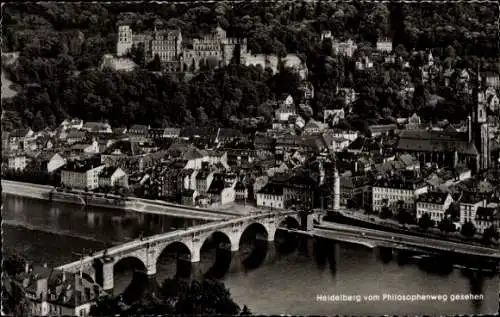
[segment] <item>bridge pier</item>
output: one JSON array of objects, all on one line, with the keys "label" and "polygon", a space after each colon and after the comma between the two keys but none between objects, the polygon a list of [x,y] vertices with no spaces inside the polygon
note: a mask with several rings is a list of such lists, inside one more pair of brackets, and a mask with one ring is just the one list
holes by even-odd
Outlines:
[{"label": "bridge pier", "polygon": [[274,242],[275,239],[275,235],[277,230],[275,227],[274,230],[272,229],[268,231],[267,240],[269,242]]},{"label": "bridge pier", "polygon": [[156,295],[156,294],[158,290],[158,284],[156,272],[155,274],[150,274],[147,272],[134,272],[134,274],[138,274],[142,281],[142,278],[146,278],[146,285],[144,289],[144,294],[151,294]]},{"label": "bridge pier", "polygon": [[242,254],[240,251],[231,251],[231,259],[229,269],[228,271],[231,273],[234,273],[242,271],[244,268]]},{"label": "bridge pier", "polygon": [[195,262],[200,262],[201,254],[201,246],[197,247],[196,247],[191,250],[190,260],[192,263]]},{"label": "bridge pier", "polygon": [[276,262],[277,258],[277,253],[276,246],[274,242],[275,241],[268,241],[265,259],[264,259],[263,263],[267,264],[271,264]]},{"label": "bridge pier", "polygon": [[114,282],[114,266],[112,262],[110,263],[103,263],[102,268],[102,273],[103,271],[102,278],[102,286],[104,290],[105,291],[112,295],[113,294]]},{"label": "bridge pier", "polygon": [[338,262],[340,258],[340,246],[338,242],[333,242],[332,248],[328,253],[328,258],[330,269],[333,272],[331,273],[335,273],[337,269]]},{"label": "bridge pier", "polygon": [[204,278],[204,274],[202,266],[200,261],[196,262],[192,262],[190,263],[191,267],[191,271],[190,278],[192,280],[201,280]]}]

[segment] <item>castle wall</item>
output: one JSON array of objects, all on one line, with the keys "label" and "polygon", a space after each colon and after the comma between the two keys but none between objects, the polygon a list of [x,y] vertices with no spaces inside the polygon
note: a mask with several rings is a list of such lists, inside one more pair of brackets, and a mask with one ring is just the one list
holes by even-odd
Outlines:
[{"label": "castle wall", "polygon": [[[236,48],[241,52],[241,57],[247,54],[246,43],[245,39],[241,40],[232,38],[227,38],[226,33],[222,28],[218,27],[214,32],[201,38],[193,40],[193,49],[182,49],[182,33],[159,31],[155,31],[151,33],[134,34],[129,26],[124,25],[119,27],[119,32],[117,44],[117,56],[124,56],[135,46],[144,45],[146,61],[151,61],[157,53],[161,60],[167,68],[187,70],[192,69],[194,64],[194,71],[199,70],[200,63],[204,63],[208,60],[217,60],[227,65],[231,62]],[[172,66],[176,62],[176,66]]]}]

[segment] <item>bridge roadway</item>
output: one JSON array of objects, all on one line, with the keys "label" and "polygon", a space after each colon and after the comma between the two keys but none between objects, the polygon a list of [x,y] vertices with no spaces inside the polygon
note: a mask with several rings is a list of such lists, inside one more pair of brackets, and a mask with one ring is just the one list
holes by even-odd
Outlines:
[{"label": "bridge roadway", "polygon": [[[194,226],[186,229],[177,230],[148,237],[142,239],[129,242],[101,251],[95,252],[91,255],[85,256],[80,260],[57,267],[56,270],[69,271],[76,271],[82,266],[91,265],[96,259],[104,259],[107,257],[117,257],[132,253],[137,250],[148,248],[157,244],[172,243],[180,240],[183,238],[193,238],[193,240],[202,233],[212,233],[219,230],[243,223],[249,223],[267,218],[282,217],[283,219],[287,217],[296,215],[298,211],[289,211],[285,212],[273,211],[274,212],[263,213],[229,219],[227,220]],[[268,232],[268,234],[273,236],[268,238],[272,241],[274,238],[274,232]]]},{"label": "bridge roadway", "polygon": [[335,223],[326,223],[324,222],[320,225],[315,225],[313,231],[306,234],[317,236],[348,242],[352,241],[369,246],[383,246],[408,249],[433,250],[445,251],[463,254],[500,259],[500,249],[479,246],[436,239],[432,238],[427,238],[394,233]]}]

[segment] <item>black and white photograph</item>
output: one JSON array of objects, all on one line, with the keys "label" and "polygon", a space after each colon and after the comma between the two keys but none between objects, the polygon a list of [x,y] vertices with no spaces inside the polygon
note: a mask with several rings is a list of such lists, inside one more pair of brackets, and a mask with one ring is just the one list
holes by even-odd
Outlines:
[{"label": "black and white photograph", "polygon": [[497,1],[250,1],[217,1],[5,2],[1,8],[1,131],[2,283],[1,316],[253,316],[415,316],[500,315],[500,8]]}]

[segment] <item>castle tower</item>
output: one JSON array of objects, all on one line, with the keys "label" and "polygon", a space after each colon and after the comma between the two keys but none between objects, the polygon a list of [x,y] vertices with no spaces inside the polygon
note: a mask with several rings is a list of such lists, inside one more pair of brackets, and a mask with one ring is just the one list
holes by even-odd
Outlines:
[{"label": "castle tower", "polygon": [[489,129],[487,119],[487,107],[481,83],[479,69],[478,69],[475,83],[474,96],[475,99],[473,113],[473,137],[475,146],[479,153],[479,159],[477,163],[478,170],[485,170],[489,168],[490,162],[490,154]]},{"label": "castle tower", "polygon": [[226,40],[226,31],[218,24],[215,30],[215,32],[219,40],[223,42],[224,41]]},{"label": "castle tower", "polygon": [[133,44],[132,31],[129,25],[120,25],[118,28],[117,54],[117,56],[123,56],[127,54],[130,50],[131,49]]}]

